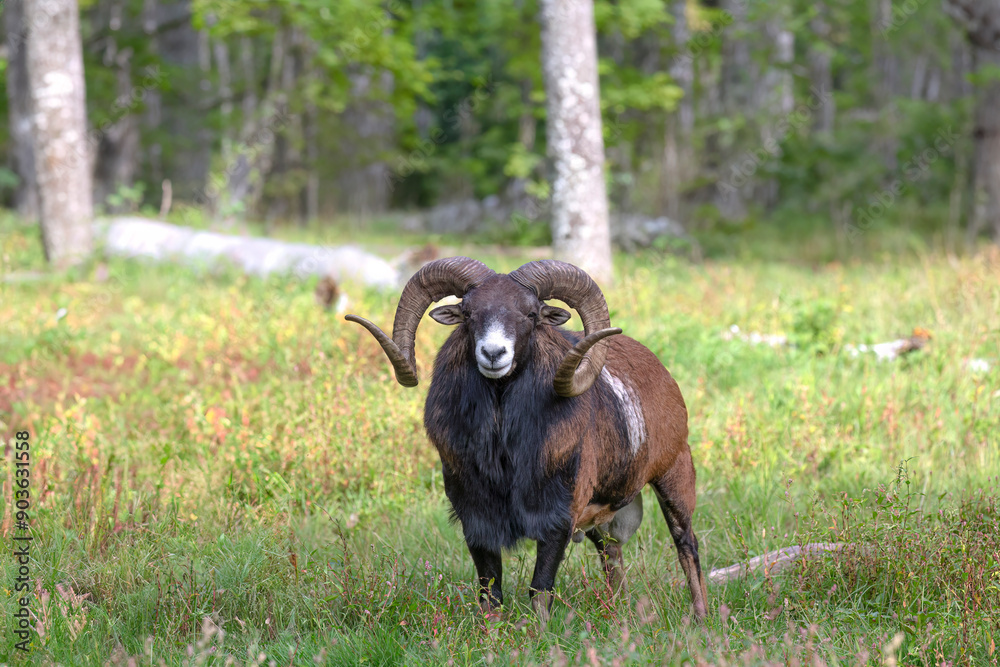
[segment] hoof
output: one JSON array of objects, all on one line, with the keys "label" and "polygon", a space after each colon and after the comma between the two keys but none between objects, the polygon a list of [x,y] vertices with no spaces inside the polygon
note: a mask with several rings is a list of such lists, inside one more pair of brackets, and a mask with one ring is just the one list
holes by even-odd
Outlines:
[{"label": "hoof", "polygon": [[533,610],[538,618],[540,629],[544,630],[547,626],[550,616],[550,609],[554,597],[552,591],[541,591],[531,599],[531,603]]},{"label": "hoof", "polygon": [[620,594],[624,587],[624,574],[622,569],[620,566],[616,566],[607,571],[607,583],[613,597],[616,597]]},{"label": "hoof", "polygon": [[499,617],[501,608],[500,605],[495,604],[491,604],[490,600],[485,598],[480,600],[479,605],[482,613],[488,616],[494,615]]}]

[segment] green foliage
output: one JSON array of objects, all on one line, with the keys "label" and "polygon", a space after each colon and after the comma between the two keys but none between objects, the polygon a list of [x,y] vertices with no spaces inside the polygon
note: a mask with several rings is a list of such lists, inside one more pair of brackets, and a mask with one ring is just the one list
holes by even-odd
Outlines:
[{"label": "green foliage", "polygon": [[113,210],[125,212],[135,212],[139,207],[143,199],[143,195],[146,188],[145,184],[140,181],[131,186],[121,184],[116,192],[109,195],[106,199],[105,204]]},{"label": "green foliage", "polygon": [[[892,6],[888,24],[878,24],[870,6],[856,3],[746,3],[736,17],[724,8],[684,2],[688,39],[677,42],[674,13],[681,5],[660,0],[598,0],[594,3],[607,166],[613,209],[663,215],[666,139],[684,93],[673,77],[680,62],[691,64],[693,125],[685,142],[680,218],[690,228],[721,230],[738,235],[763,222],[803,234],[828,226],[846,230],[897,179],[905,186],[876,221],[882,227],[952,236],[972,205],[965,201],[972,161],[971,108],[964,83],[948,73],[966,69],[954,21],[931,2]],[[88,113],[93,144],[115,122],[145,113],[149,92],[160,94],[159,108],[171,110],[171,128],[139,123],[143,159],[137,180],[152,184],[140,203],[156,205],[160,179],[181,169],[196,151],[211,150],[215,174],[227,168],[244,129],[273,116],[279,105],[295,120],[279,134],[287,153],[268,177],[263,197],[281,210],[299,207],[311,172],[332,183],[352,182],[348,175],[378,165],[388,170],[390,206],[423,208],[452,198],[503,195],[512,185],[545,195],[549,183],[537,0],[510,3],[379,0],[241,2],[194,0],[192,26],[207,33],[211,49],[225,45],[229,54],[229,98],[221,99],[218,55],[212,50],[209,69],[161,52],[144,28],[147,8],[141,0],[120,4],[121,26],[111,30],[103,4],[83,3]],[[720,189],[738,177],[732,169],[749,159],[753,165],[744,182],[749,204],[736,212],[716,209]],[[774,81],[788,74],[795,108],[790,112],[776,99],[748,99],[777,93]],[[922,157],[945,128],[953,128],[958,138],[929,164]],[[818,96],[830,93],[834,108],[830,130],[818,132]],[[794,42],[793,62],[779,62],[775,30],[789,30]],[[832,91],[816,91],[818,57],[828,57]],[[175,202],[191,200],[205,185],[175,180]],[[986,66],[967,78],[973,92],[997,77]],[[281,54],[295,64],[290,85],[273,71]],[[303,120],[309,112],[319,119],[307,138]],[[335,191],[336,209],[352,194]],[[0,129],[0,148],[8,145],[6,125]],[[316,148],[323,159],[305,157],[306,148]],[[222,203],[226,215],[242,211]]]},{"label": "green foliage", "polygon": [[484,240],[506,246],[531,246],[535,247],[550,245],[552,241],[550,226],[546,220],[531,219],[519,213],[514,213],[507,224],[497,227],[494,232],[486,234]]},{"label": "green foliage", "polygon": [[504,174],[509,177],[522,179],[527,178],[531,175],[542,160],[542,157],[534,153],[530,152],[521,144],[515,144],[508,158],[508,160],[504,168]]},{"label": "green foliage", "polygon": [[[427,3],[414,10],[413,22],[424,56],[440,65],[431,84],[433,126],[420,131],[411,123],[404,126],[402,164],[416,168],[395,168],[396,174],[408,174],[394,196],[395,204],[429,205],[456,191],[471,191],[477,198],[503,192],[510,179],[528,179],[530,188],[539,189],[545,181],[544,91],[540,66],[540,36],[535,2],[486,4]],[[664,71],[647,72],[619,58],[602,58],[599,67],[606,127],[608,145],[635,141],[645,124],[675,107],[682,92]],[[631,0],[623,3],[598,3],[595,9],[599,33],[606,36],[669,40],[669,24],[673,21],[663,3]]]},{"label": "green foliage", "polygon": [[[920,101],[898,100],[898,120],[891,123],[879,121],[844,124],[831,136],[818,136],[802,130],[788,135],[781,145],[781,160],[775,163],[773,170],[781,185],[783,196],[782,209],[800,217],[803,211],[823,214],[834,209],[847,221],[857,222],[880,197],[889,203],[871,224],[893,226],[904,220],[907,227],[925,232],[940,229],[942,217],[937,210],[920,213],[919,208],[947,200],[956,185],[956,171],[962,169],[959,160],[970,152],[967,128],[968,110],[964,104],[947,107]],[[897,148],[891,168],[871,156],[871,135],[891,131]],[[918,210],[916,216],[902,215],[906,202],[912,202]],[[895,183],[897,192],[888,196]]]},{"label": "green foliage", "polygon": [[3,191],[16,188],[20,182],[20,180],[16,173],[6,167],[0,167],[0,191]]},{"label": "green foliage", "polygon": [[372,67],[392,75],[394,83],[392,87],[371,86],[367,94],[374,100],[386,99],[400,118],[410,117],[417,101],[428,96],[434,60],[418,60],[412,38],[411,9],[397,1],[387,10],[382,3],[371,0],[353,0],[346,2],[318,2],[312,3],[278,2],[265,6],[252,3],[236,3],[225,0],[197,0],[194,4],[194,26],[209,29],[214,37],[250,36],[262,37],[273,42],[278,30],[290,26],[303,30],[317,47],[308,66],[316,66],[328,76],[327,85],[317,87],[314,82],[303,80],[298,94],[307,94],[324,109],[341,110],[354,98],[346,71],[350,67]]},{"label": "green foliage", "polygon": [[615,68],[609,59],[602,59],[600,69],[602,73],[610,77],[611,73],[617,74],[617,80],[603,90],[601,99],[602,109],[620,114],[629,109],[641,111],[672,111],[683,94],[683,90],[674,84],[668,74],[661,72],[650,75],[633,69]]},{"label": "green foliage", "polygon": [[657,0],[626,0],[619,2],[610,2],[606,0],[597,0],[594,4],[595,23],[600,31],[612,31],[619,32],[626,40],[635,40],[648,30],[661,29],[673,23],[673,18],[670,14],[667,3]]},{"label": "green foliage", "polygon": [[792,318],[792,335],[790,340],[802,349],[816,353],[827,353],[836,345],[840,343],[836,326],[838,314],[838,305],[828,299],[814,297],[796,302],[793,307]]}]

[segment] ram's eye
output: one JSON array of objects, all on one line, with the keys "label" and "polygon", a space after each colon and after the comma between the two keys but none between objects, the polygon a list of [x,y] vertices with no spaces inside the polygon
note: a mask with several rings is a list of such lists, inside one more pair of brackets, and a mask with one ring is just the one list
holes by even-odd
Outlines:
[{"label": "ram's eye", "polygon": [[534,320],[537,319],[538,315],[537,312],[532,312],[528,314],[528,317]]},{"label": "ram's eye", "polygon": [[462,310],[462,314],[465,319],[469,319],[471,315],[471,313],[467,310]]}]

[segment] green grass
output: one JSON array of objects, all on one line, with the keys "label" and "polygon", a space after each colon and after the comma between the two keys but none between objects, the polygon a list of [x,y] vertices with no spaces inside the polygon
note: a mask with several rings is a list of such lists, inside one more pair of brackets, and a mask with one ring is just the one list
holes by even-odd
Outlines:
[{"label": "green grass", "polygon": [[[764,262],[746,251],[697,264],[652,252],[618,258],[619,281],[607,294],[613,322],[656,352],[678,380],[688,404],[700,502],[694,519],[705,568],[723,567],[779,547],[816,541],[850,542],[855,548],[843,557],[803,561],[788,573],[709,586],[711,617],[702,627],[694,625],[673,546],[652,497],[646,497],[646,520],[625,551],[629,568],[626,594],[609,600],[596,556],[587,544],[573,545],[558,576],[554,619],[540,631],[526,604],[534,548],[527,544],[504,557],[507,606],[500,620],[485,619],[476,608],[472,566],[458,527],[450,523],[436,454],[421,430],[426,381],[412,391],[400,387],[371,336],[316,306],[310,284],[111,260],[104,282],[93,266],[24,283],[0,283],[0,436],[9,443],[17,430],[31,431],[34,610],[39,631],[29,657],[13,651],[13,559],[0,600],[0,659],[69,664],[269,664],[702,664],[882,664],[885,652],[905,664],[997,664],[1000,618],[1000,253],[993,247],[959,258],[915,246],[894,256],[875,252],[836,263]],[[0,257],[4,273],[45,269],[36,233],[14,219],[0,219]],[[843,344],[877,342],[908,334],[917,325],[935,334],[928,349],[893,364],[844,354]],[[388,325],[398,295],[348,287],[354,312]],[[745,331],[786,332],[799,346],[777,350],[724,340],[720,334],[735,322]],[[426,318],[417,336],[417,357],[423,379],[447,330]],[[11,544],[10,459],[8,455],[2,531]],[[477,256],[501,271],[519,266],[518,256]],[[962,364],[970,356],[992,359],[992,371],[976,374]]]}]

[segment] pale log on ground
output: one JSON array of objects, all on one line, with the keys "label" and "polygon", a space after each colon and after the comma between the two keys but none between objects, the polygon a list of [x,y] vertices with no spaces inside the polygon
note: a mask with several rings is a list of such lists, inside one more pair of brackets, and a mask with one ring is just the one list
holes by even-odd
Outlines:
[{"label": "pale log on ground", "polygon": [[738,563],[728,567],[712,570],[708,575],[709,582],[718,584],[731,582],[761,571],[766,575],[773,575],[781,572],[789,568],[801,557],[841,551],[850,545],[846,543],[811,543],[804,545],[798,545],[775,550],[753,558],[744,563]]},{"label": "pale log on ground", "polygon": [[106,255],[148,259],[159,262],[170,262],[198,266],[221,266],[228,262],[250,275],[265,276],[275,273],[289,273],[301,278],[312,276],[330,276],[339,282],[355,282],[374,287],[397,288],[400,278],[398,271],[386,261],[353,246],[320,246],[262,238],[228,235],[186,228],[166,223],[134,217],[118,217],[94,223],[94,236],[103,242]]}]

